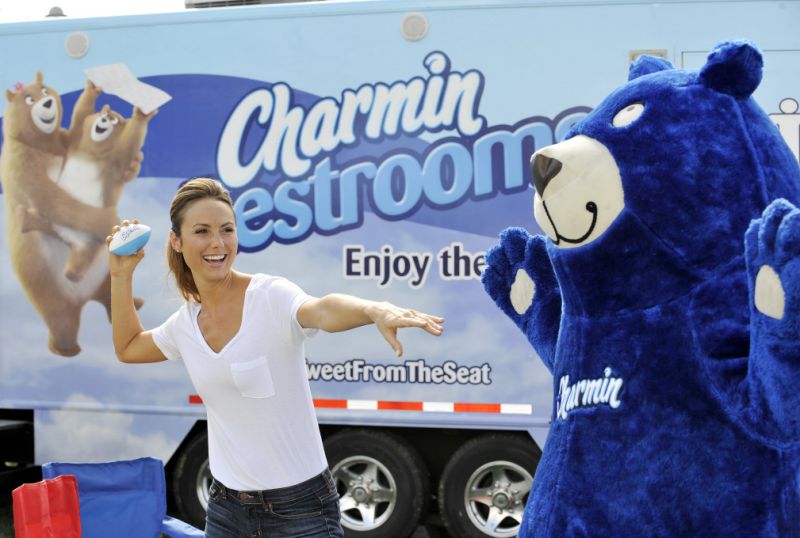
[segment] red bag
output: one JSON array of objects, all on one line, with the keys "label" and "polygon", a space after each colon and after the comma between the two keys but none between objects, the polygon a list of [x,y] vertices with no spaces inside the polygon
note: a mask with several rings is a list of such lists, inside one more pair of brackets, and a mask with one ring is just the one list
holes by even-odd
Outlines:
[{"label": "red bag", "polygon": [[17,538],[81,538],[80,512],[76,477],[72,475],[64,475],[34,483],[23,484],[12,491],[15,534]]}]

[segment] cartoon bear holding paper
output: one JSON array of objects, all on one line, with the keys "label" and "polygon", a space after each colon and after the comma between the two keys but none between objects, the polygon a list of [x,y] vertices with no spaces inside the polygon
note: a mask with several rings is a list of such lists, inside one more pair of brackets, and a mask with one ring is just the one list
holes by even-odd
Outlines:
[{"label": "cartoon bear holding paper", "polygon": [[[73,189],[77,197],[59,186],[70,147],[77,148],[86,123],[92,117],[99,90],[90,81],[76,103],[71,122],[74,129],[69,132],[60,127],[63,110],[59,93],[43,83],[43,76],[38,72],[35,81],[27,85],[18,84],[14,92],[6,91],[8,103],[3,119],[4,142],[0,156],[0,170],[7,215],[6,229],[12,266],[26,295],[46,324],[49,332],[48,347],[54,354],[72,356],[80,352],[77,337],[82,307],[88,300],[98,300],[110,311],[109,275],[104,256],[95,256],[95,263],[86,264],[82,256],[90,256],[90,249],[75,253],[53,230],[78,230],[89,243],[102,244],[113,226],[119,222],[112,189],[104,189],[102,198],[88,199],[77,189]],[[129,160],[119,183],[137,176],[140,164],[139,145],[134,159]],[[65,277],[73,266],[79,270],[71,273],[74,282]]]}]

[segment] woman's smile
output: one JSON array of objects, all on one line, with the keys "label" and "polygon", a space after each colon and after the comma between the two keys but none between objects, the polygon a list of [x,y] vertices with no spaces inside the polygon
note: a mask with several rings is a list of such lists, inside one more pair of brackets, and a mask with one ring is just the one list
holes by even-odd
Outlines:
[{"label": "woman's smile", "polygon": [[203,256],[203,258],[207,263],[213,267],[219,267],[223,266],[226,259],[227,259],[227,255],[223,254],[217,255]]}]

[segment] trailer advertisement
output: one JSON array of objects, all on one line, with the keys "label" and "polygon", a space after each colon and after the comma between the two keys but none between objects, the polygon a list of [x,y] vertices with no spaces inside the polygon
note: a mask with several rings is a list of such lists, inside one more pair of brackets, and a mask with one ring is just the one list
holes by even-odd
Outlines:
[{"label": "trailer advertisement", "polygon": [[[766,69],[757,97],[798,155],[800,33],[779,21],[800,20],[800,4],[779,2],[518,2],[377,0],[370,2],[321,2],[197,10],[182,13],[0,25],[0,84],[6,96],[0,100],[0,221],[4,226],[0,249],[0,419],[30,413],[35,453],[10,460],[39,465],[51,461],[104,461],[153,456],[165,461],[173,503],[182,518],[201,527],[209,482],[204,408],[180,362],[128,366],[115,360],[108,317],[110,297],[104,238],[117,218],[138,219],[153,229],[133,286],[144,328],[158,327],[182,304],[163,259],[169,231],[169,203],[176,189],[191,176],[219,178],[233,197],[239,243],[238,270],[285,276],[316,297],[334,291],[404,305],[447,318],[441,339],[401,333],[406,355],[397,359],[377,332],[366,328],[314,337],[306,346],[306,365],[328,459],[340,492],[343,524],[349,537],[408,537],[422,520],[442,521],[453,536],[515,536],[550,421],[571,411],[554,405],[553,392],[575,389],[576,380],[554,380],[519,331],[499,312],[480,285],[485,253],[505,227],[522,226],[536,233],[529,158],[535,150],[557,142],[611,89],[624,81],[632,53],[645,49],[665,54],[676,66],[702,65],[706,52],[723,39],[745,36],[763,47]],[[604,405],[618,405],[623,381],[607,376],[592,380]],[[420,39],[403,32],[409,16],[422,17],[430,31]],[[597,20],[628,20],[609,35],[595,24]],[[729,18],[710,16],[725,9]]]}]

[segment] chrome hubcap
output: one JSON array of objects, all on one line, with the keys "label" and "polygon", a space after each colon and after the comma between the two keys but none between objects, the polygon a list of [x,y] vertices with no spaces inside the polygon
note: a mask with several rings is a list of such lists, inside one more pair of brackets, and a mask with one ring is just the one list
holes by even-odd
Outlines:
[{"label": "chrome hubcap", "polygon": [[532,485],[533,479],[529,472],[517,464],[506,461],[494,461],[486,464],[477,469],[470,477],[467,482],[464,495],[464,501],[468,517],[474,526],[492,538],[509,538],[517,535],[526,501]]},{"label": "chrome hubcap", "polygon": [[396,484],[394,478],[386,467],[379,461],[366,456],[352,456],[341,461],[331,470],[340,496],[340,508],[343,527],[362,532],[377,528],[387,521],[395,509],[397,501]]},{"label": "chrome hubcap", "polygon": [[208,506],[209,494],[209,489],[211,485],[212,478],[209,467],[208,460],[206,460],[201,466],[198,471],[196,481],[196,492],[198,499],[204,510],[206,510]]}]

